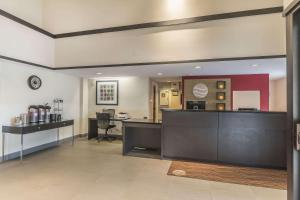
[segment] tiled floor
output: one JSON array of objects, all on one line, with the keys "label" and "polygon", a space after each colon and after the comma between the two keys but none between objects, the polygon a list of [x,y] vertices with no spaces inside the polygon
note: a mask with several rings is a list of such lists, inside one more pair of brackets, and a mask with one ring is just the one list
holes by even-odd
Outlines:
[{"label": "tiled floor", "polygon": [[73,148],[70,144],[64,144],[59,147],[36,154],[28,157],[21,163],[17,161],[8,162],[4,164],[0,164],[0,199],[7,200],[99,200],[134,200],[138,199],[147,200],[235,200],[286,200],[286,191],[239,185],[205,181],[194,179],[169,176],[166,175],[171,161],[167,161],[130,157],[122,157],[121,152],[121,142],[107,143],[98,143],[94,141],[79,140]]}]

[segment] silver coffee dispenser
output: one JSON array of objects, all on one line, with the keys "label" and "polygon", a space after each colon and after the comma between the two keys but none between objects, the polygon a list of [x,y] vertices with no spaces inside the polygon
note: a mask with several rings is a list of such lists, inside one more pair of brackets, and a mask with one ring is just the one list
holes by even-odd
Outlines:
[{"label": "silver coffee dispenser", "polygon": [[39,105],[38,108],[38,122],[45,122],[46,116],[46,111],[45,106],[41,105]]},{"label": "silver coffee dispenser", "polygon": [[38,106],[31,105],[31,107],[30,105],[28,109],[29,121],[31,123],[38,123],[39,121],[39,111]]},{"label": "silver coffee dispenser", "polygon": [[45,120],[46,122],[50,122],[50,121],[51,107],[46,105],[45,108]]}]

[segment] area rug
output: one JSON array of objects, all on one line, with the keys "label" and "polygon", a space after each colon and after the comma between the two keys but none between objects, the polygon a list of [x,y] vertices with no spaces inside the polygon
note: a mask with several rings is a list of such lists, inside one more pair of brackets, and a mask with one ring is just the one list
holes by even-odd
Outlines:
[{"label": "area rug", "polygon": [[287,189],[287,172],[284,170],[264,169],[260,168],[245,167],[241,167],[226,165],[217,164],[197,163],[191,162],[173,161],[168,171],[168,175],[193,178],[212,181],[237,184],[246,185],[276,189],[285,190]]}]

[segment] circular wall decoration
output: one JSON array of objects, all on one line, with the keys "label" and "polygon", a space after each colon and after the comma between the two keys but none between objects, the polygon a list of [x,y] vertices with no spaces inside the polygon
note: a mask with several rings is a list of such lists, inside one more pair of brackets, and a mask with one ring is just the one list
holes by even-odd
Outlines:
[{"label": "circular wall decoration", "polygon": [[193,95],[198,98],[205,98],[208,94],[208,88],[205,84],[201,83],[196,84],[193,88]]},{"label": "circular wall decoration", "polygon": [[28,85],[31,89],[36,90],[40,88],[42,84],[42,80],[37,76],[33,75],[29,77],[28,80]]}]

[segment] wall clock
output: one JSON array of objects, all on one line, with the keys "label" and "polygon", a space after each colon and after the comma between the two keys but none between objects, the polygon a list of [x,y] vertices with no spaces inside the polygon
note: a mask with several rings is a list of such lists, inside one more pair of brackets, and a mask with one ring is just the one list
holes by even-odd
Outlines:
[{"label": "wall clock", "polygon": [[198,98],[205,98],[208,94],[208,89],[207,85],[206,85],[202,83],[200,83],[196,84],[193,88],[193,95]]},{"label": "wall clock", "polygon": [[28,81],[28,85],[31,89],[36,90],[40,88],[42,84],[42,80],[37,76],[33,75],[29,77],[27,83]]}]

